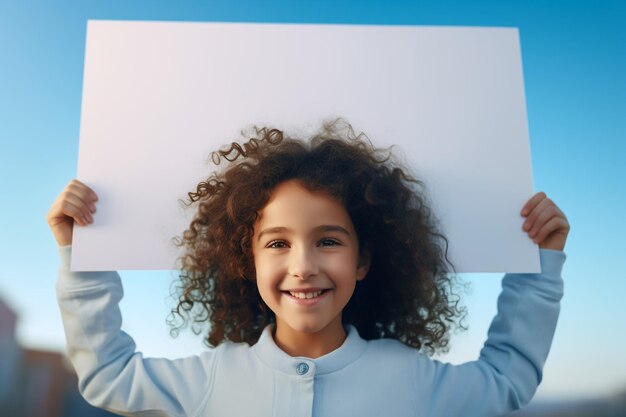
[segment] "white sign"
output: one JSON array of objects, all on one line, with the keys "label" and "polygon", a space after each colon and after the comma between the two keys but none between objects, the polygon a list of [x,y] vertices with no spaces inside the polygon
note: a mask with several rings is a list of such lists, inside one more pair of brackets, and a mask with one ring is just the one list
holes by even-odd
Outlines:
[{"label": "white sign", "polygon": [[426,183],[436,212],[450,241],[450,257],[459,272],[535,272],[539,270],[538,249],[521,230],[520,210],[533,191],[522,69],[517,28],[505,28],[156,22],[88,21],[78,171],[78,179],[91,186],[100,197],[94,225],[75,228],[72,270],[174,269],[180,252],[171,239],[186,230],[193,212],[183,210],[179,201],[215,169],[208,157],[210,152],[241,138],[240,131],[253,125],[277,127],[289,134],[306,134],[320,127],[322,121],[341,116],[351,123],[357,133],[363,130],[377,147],[397,144],[396,151]]}]

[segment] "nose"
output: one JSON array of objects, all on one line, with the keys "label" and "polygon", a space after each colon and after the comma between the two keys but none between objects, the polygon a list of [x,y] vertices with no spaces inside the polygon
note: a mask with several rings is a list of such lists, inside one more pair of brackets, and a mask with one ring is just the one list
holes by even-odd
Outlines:
[{"label": "nose", "polygon": [[288,274],[292,276],[297,277],[303,280],[314,276],[318,274],[319,268],[315,258],[315,254],[310,249],[300,247],[302,248],[293,248],[291,252],[289,261]]}]

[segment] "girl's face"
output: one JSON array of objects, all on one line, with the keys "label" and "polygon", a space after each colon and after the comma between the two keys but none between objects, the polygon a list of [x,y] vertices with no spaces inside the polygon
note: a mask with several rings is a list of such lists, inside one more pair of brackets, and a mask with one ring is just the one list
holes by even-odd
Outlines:
[{"label": "girl's face", "polygon": [[360,262],[357,236],[350,218],[342,204],[325,192],[310,192],[296,180],[288,180],[276,186],[254,227],[253,251],[258,289],[263,300],[276,315],[276,338],[283,336],[292,337],[306,334],[310,336],[316,333],[333,334],[344,332],[341,322],[341,313],[354,292],[356,282],[364,278],[368,270],[367,262]]}]

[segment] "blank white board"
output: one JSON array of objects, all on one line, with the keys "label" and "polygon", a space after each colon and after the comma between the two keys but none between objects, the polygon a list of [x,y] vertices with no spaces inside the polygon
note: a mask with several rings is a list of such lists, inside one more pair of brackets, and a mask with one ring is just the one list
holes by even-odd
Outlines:
[{"label": "blank white board", "polygon": [[318,129],[322,121],[341,116],[381,147],[396,144],[396,153],[410,165],[414,173],[426,182],[432,203],[450,243],[450,256],[458,272],[534,272],[539,271],[538,248],[521,230],[520,208],[533,193],[529,143],[518,30],[507,28],[159,22],[117,21],[88,21],[77,178],[94,188],[100,198],[94,225],[74,228],[73,270],[174,269],[180,252],[171,242],[187,228],[193,212],[183,210],[179,202],[216,168],[208,162],[210,152],[240,138],[240,130],[253,125],[277,127],[292,135],[305,135]]}]

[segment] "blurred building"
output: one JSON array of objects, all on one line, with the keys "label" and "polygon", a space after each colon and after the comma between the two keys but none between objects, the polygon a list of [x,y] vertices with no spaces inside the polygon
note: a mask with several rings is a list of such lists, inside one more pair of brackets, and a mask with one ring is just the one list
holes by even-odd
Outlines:
[{"label": "blurred building", "polygon": [[89,417],[112,416],[112,414],[90,406],[80,395],[77,388],[77,378],[71,366],[60,353],[22,348],[16,341],[15,332],[18,315],[0,298],[0,417]]},{"label": "blurred building", "polygon": [[528,407],[510,414],[508,417],[626,417],[626,390],[604,398],[600,398],[589,400],[583,400],[555,401],[532,404]]}]

